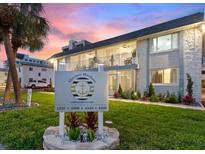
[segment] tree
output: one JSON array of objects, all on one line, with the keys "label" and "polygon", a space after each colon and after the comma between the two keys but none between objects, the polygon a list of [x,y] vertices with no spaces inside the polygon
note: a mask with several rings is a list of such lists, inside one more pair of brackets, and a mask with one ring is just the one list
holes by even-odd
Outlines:
[{"label": "tree", "polygon": [[153,83],[150,83],[149,88],[149,94],[148,92],[149,96],[149,97],[154,96],[155,96],[155,93],[154,88],[152,84]]},{"label": "tree", "polygon": [[120,95],[121,97],[123,92],[121,85],[120,83],[119,85],[118,92]]},{"label": "tree", "polygon": [[191,77],[187,72],[187,90],[186,88],[188,96],[191,96],[192,98],[193,90],[193,82]]},{"label": "tree", "polygon": [[[44,44],[44,40],[46,40],[47,35],[49,28],[48,21],[44,18],[40,16],[40,14],[43,10],[43,8],[41,4],[18,4],[16,5],[10,5],[16,10],[15,15],[13,18],[13,22],[9,29],[11,29],[10,36],[11,34],[11,39],[10,43],[12,44],[13,56],[14,58],[12,62],[15,64],[16,60],[16,54],[19,48],[27,49],[32,52],[36,50],[40,50],[43,48]],[[18,80],[18,75],[15,75],[15,82],[13,79],[12,74],[14,70],[12,72],[12,66],[10,62],[8,57],[9,67],[9,71],[7,79],[7,83],[4,96],[4,100],[8,100],[10,95],[11,84],[11,80],[12,78],[14,87],[17,86],[17,89],[14,88],[16,103],[20,103],[20,86]],[[5,5],[9,6],[8,4]],[[5,41],[4,44],[5,46]]]}]

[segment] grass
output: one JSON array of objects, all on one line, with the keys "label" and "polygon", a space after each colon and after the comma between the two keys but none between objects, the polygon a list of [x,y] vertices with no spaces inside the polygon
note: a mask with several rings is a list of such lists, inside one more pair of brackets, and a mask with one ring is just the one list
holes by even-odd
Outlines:
[{"label": "grass", "polygon": [[[205,149],[205,112],[192,110],[158,106],[141,104],[110,101],[109,106],[109,112],[104,112],[104,120],[113,120],[113,126],[119,130],[120,134],[120,144],[119,149]],[[0,112],[0,143],[6,145],[8,149],[42,149],[42,136],[46,127],[58,125],[58,113],[54,113],[54,95],[45,93],[35,92],[33,95],[33,101],[38,102],[41,106],[34,108],[15,111]]]}]

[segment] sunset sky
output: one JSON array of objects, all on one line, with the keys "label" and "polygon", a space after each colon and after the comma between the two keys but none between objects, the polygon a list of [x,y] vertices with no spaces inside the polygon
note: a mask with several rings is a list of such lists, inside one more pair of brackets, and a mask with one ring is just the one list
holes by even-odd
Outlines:
[{"label": "sunset sky", "polygon": [[[136,30],[156,24],[169,20],[177,18],[201,11],[205,8],[205,4],[139,4],[134,4],[44,4],[45,16],[50,23],[50,30],[48,38],[47,43],[43,50],[32,53],[32,54],[25,50],[19,49],[19,52],[29,54],[36,58],[46,59],[55,53],[59,52],[61,51],[61,47],[67,45],[69,40],[72,39],[79,41],[84,39],[89,41],[94,42],[105,39]],[[1,44],[0,49],[0,60],[5,60],[6,58],[4,48]]]}]

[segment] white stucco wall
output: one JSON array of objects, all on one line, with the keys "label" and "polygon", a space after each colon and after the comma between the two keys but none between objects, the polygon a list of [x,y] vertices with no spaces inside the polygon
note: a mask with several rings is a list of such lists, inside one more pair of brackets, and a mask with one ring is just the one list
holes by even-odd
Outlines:
[{"label": "white stucco wall", "polygon": [[202,57],[202,32],[201,28],[193,28],[195,29],[191,29],[183,31],[183,54],[184,72],[184,94],[186,94],[186,85],[187,87],[186,73],[189,73],[192,78],[193,82],[194,82],[193,87],[193,96],[196,100],[198,103],[201,99],[201,71],[202,67],[201,63]]},{"label": "white stucco wall", "polygon": [[137,44],[137,52],[138,56],[139,70],[137,72],[137,90],[141,92],[142,95],[145,90],[146,90],[147,86],[147,75],[148,61],[147,56],[148,58],[148,40],[141,40],[143,41],[138,41]]}]

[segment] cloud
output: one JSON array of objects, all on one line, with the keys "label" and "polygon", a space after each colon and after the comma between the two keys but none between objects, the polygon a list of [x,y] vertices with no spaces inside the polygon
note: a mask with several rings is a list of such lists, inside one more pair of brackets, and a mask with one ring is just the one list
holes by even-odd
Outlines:
[{"label": "cloud", "polygon": [[[48,41],[45,47],[41,51],[33,53],[30,55],[34,56],[45,59],[49,57],[53,54],[61,51],[61,48],[68,44],[69,39],[80,40],[85,39],[91,42],[94,42],[109,38],[150,26],[163,22],[190,14],[196,12],[201,9],[199,8],[204,8],[205,4],[142,4],[144,3],[136,4],[85,4],[43,4],[44,6],[45,14],[43,14],[50,23],[51,29],[48,36]],[[5,52],[3,46],[0,49],[0,60],[6,59]],[[31,54],[27,50],[23,50],[19,49],[19,51],[27,54]]]}]

